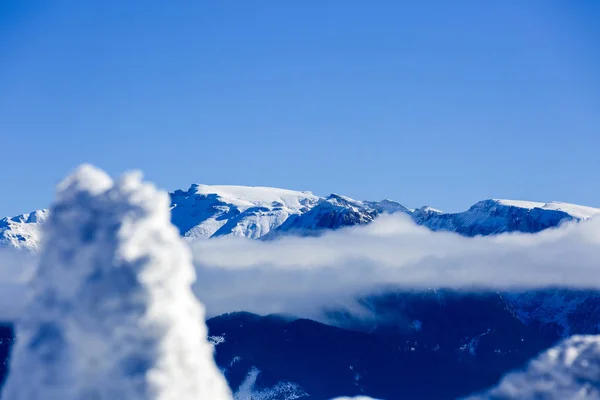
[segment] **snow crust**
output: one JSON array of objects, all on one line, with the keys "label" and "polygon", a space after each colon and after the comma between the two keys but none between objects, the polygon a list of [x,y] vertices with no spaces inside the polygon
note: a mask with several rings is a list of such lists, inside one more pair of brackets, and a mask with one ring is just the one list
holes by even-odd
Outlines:
[{"label": "snow crust", "polygon": [[167,400],[230,399],[231,395],[224,379],[214,364],[212,346],[207,342],[203,308],[189,289],[195,278],[190,253],[169,220],[169,197],[143,181],[138,173],[127,174],[115,183],[103,172],[90,166],[82,166],[60,184],[51,215],[44,227],[44,242],[37,273],[31,284],[31,299],[25,313],[17,325],[17,341],[11,358],[10,373],[2,394],[4,399],[17,400],[84,400]]}]

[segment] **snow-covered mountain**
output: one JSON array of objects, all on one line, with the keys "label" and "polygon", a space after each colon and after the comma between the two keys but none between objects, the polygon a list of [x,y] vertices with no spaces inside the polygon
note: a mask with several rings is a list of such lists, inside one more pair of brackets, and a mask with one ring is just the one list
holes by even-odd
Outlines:
[{"label": "snow-covered mountain", "polygon": [[[295,234],[305,236],[310,236],[319,234],[326,230],[331,230],[349,226],[370,224],[380,212],[376,207],[376,203],[362,202],[343,196],[333,194],[325,199],[322,199],[309,210],[301,214],[295,215],[289,218],[280,226],[276,230],[276,234]],[[404,207],[400,206],[400,211],[405,211]]]},{"label": "snow-covered mountain", "polygon": [[25,214],[10,218],[6,218],[0,219],[0,246],[8,246],[18,248],[23,248],[31,250],[37,250],[40,242],[40,226],[47,218],[48,214],[48,210],[38,210],[31,213]]},{"label": "snow-covered mountain", "polygon": [[[371,223],[379,214],[400,212],[409,215],[416,223],[437,231],[441,230],[456,232],[464,236],[487,235],[508,232],[537,232],[570,221],[581,221],[600,213],[600,209],[558,202],[543,203],[526,201],[502,200],[482,200],[462,213],[446,213],[431,207],[410,209],[393,200],[373,201],[361,201],[337,194],[321,198],[311,193],[276,188],[236,186],[214,186],[194,184],[187,190],[176,190],[170,194],[172,205],[172,221],[183,236],[191,240],[225,236],[241,236],[255,239],[286,235],[314,236],[328,230]],[[0,220],[0,244],[37,250],[39,243],[39,224],[45,221],[48,210],[39,210],[32,213]]]},{"label": "snow-covered mountain", "polygon": [[481,201],[475,204],[466,211],[459,213],[444,213],[429,208],[416,210],[412,214],[415,221],[419,224],[424,225],[433,230],[453,231],[468,236],[496,234],[506,232],[524,232],[533,233],[549,228],[558,226],[563,222],[584,220],[600,213],[600,209],[589,207],[557,202],[543,203],[536,202],[492,199]]},{"label": "snow-covered mountain", "polygon": [[282,224],[291,217],[307,212],[318,203],[321,199],[309,192],[300,192],[282,189],[259,187],[229,186],[211,186],[194,184],[186,191],[178,190],[171,193],[172,207],[172,222],[179,228],[182,235],[189,238],[207,238],[219,236],[244,236],[250,238],[257,238],[265,235]]}]

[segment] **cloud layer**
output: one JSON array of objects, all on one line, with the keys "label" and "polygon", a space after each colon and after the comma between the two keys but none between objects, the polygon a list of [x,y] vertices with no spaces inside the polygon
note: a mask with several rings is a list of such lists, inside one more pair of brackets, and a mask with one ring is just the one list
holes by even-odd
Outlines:
[{"label": "cloud layer", "polygon": [[[209,316],[240,310],[262,314],[283,313],[318,319],[324,308],[356,308],[356,297],[391,288],[421,288],[442,287],[466,290],[482,290],[533,289],[557,286],[585,289],[600,288],[600,218],[577,224],[569,224],[535,234],[506,234],[495,236],[468,238],[449,232],[434,232],[416,225],[404,215],[381,216],[370,225],[330,232],[320,237],[285,237],[277,240],[265,241],[229,237],[191,242],[198,279],[193,289],[206,306]],[[25,286],[34,271],[35,257],[28,252],[0,249],[0,320],[11,321],[18,317],[25,299]]]},{"label": "cloud layer", "polygon": [[558,286],[587,289],[600,287],[600,219],[592,220],[578,224],[568,224],[558,229],[552,229],[536,234],[506,234],[495,236],[468,238],[449,232],[434,232],[416,225],[404,215],[390,215],[381,217],[370,225],[331,232],[316,238],[288,237],[272,241],[260,241],[237,238],[225,238],[194,242],[192,246],[198,277],[195,289],[211,315],[243,310],[262,314],[275,313],[287,313],[318,319],[323,307],[351,307],[356,296],[374,293],[385,288],[419,288],[442,287],[466,290],[498,290],[539,288]]},{"label": "cloud layer", "polygon": [[26,302],[27,291],[26,293],[27,284],[35,272],[36,262],[37,262],[35,254],[24,250],[17,250],[10,248],[0,248],[0,323],[14,321],[21,314]]}]

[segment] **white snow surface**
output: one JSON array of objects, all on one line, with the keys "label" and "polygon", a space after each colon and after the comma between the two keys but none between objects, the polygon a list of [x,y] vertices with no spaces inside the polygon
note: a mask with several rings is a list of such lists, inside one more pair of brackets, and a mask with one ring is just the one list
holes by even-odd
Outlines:
[{"label": "white snow surface", "polygon": [[141,181],[140,174],[127,174],[115,183],[102,171],[83,165],[59,186],[56,203],[44,228],[44,240],[37,273],[31,283],[31,301],[17,325],[17,342],[11,358],[10,373],[1,397],[12,400],[84,400],[167,400],[230,399],[231,395],[224,379],[214,364],[212,347],[206,340],[207,331],[204,321],[204,310],[189,288],[195,278],[190,252],[170,222],[168,195]]},{"label": "white snow surface", "polygon": [[307,200],[313,203],[321,199],[310,192],[304,192],[268,187],[235,186],[233,185],[206,185],[198,184],[193,186],[196,194],[204,194],[206,195],[215,194],[225,201],[235,205],[241,210],[256,206],[270,207],[275,203],[279,203],[283,206],[291,210],[299,210],[305,206]]},{"label": "white snow surface", "polygon": [[422,212],[439,214],[443,214],[444,212],[441,210],[428,206],[424,206],[419,209],[419,210],[423,211]]},{"label": "white snow surface", "polygon": [[551,202],[547,203],[527,201],[496,199],[495,201],[502,205],[528,209],[540,208],[546,210],[562,211],[578,219],[582,219],[583,220],[588,219],[600,213],[600,209],[591,207],[559,202]]},{"label": "white snow surface", "polygon": [[543,207],[545,203],[540,202],[528,201],[517,200],[499,199],[493,199],[493,201],[506,206],[522,208],[529,209],[537,208],[541,208]]},{"label": "white snow surface", "polygon": [[587,336],[573,336],[554,347],[546,351],[530,362],[523,371],[508,374],[501,381],[498,386],[483,394],[469,397],[470,400],[499,400],[503,399],[536,400],[569,400],[580,399],[593,400],[600,399],[600,335],[591,335]]},{"label": "white snow surface", "polygon": [[551,202],[546,204],[541,208],[545,209],[550,210],[562,211],[576,218],[583,219],[588,219],[596,215],[600,214],[600,209],[591,207],[559,202]]}]

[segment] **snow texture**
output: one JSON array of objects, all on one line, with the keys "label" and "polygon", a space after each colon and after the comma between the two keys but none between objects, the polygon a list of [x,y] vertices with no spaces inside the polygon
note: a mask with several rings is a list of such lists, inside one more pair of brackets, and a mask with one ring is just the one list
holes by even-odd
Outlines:
[{"label": "snow texture", "polygon": [[560,400],[583,399],[591,400],[600,399],[600,336],[596,335],[588,336],[574,336],[569,339],[565,340],[555,347],[548,350],[529,363],[525,370],[509,374],[503,378],[498,386],[483,394],[471,397],[468,400],[507,400],[512,399],[529,400]]},{"label": "snow texture", "polygon": [[49,400],[167,400],[230,399],[231,395],[224,379],[214,364],[212,346],[207,342],[203,308],[189,289],[195,278],[189,251],[169,221],[169,197],[142,181],[138,173],[127,174],[115,183],[101,171],[89,166],[82,166],[59,185],[56,202],[45,226],[44,241],[37,274],[31,283],[32,298],[25,314],[17,325],[17,342],[11,361],[9,378],[3,393],[3,399],[18,400],[44,399]]}]

